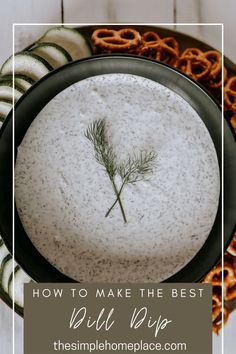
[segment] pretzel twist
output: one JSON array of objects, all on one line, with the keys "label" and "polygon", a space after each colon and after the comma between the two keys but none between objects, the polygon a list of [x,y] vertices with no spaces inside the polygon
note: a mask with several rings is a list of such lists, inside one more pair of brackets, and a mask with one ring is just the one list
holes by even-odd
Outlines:
[{"label": "pretzel twist", "polygon": [[145,32],[142,36],[142,45],[144,46],[148,46],[155,45],[157,41],[160,41],[161,39],[159,35],[155,32],[148,31],[150,32]]},{"label": "pretzel twist", "polygon": [[212,298],[212,306],[213,308],[219,306],[221,306],[222,303],[220,298],[219,295],[214,293],[214,289],[213,291]]},{"label": "pretzel twist", "polygon": [[204,283],[210,283],[214,286],[222,286],[222,268],[221,263],[219,263],[205,276]]},{"label": "pretzel twist", "polygon": [[232,127],[236,134],[236,114],[234,114],[230,119],[230,123]]},{"label": "pretzel twist", "polygon": [[235,232],[229,246],[227,250],[232,256],[236,257],[236,232]]},{"label": "pretzel twist", "polygon": [[106,29],[98,29],[93,32],[92,36],[92,40],[95,46],[106,52],[110,53],[115,52],[125,52],[136,49],[140,45],[141,41],[141,37],[138,31],[130,28],[125,28],[120,30]]},{"label": "pretzel twist", "polygon": [[203,54],[206,59],[211,62],[211,69],[209,74],[209,78],[215,79],[218,75],[221,75],[222,67],[222,56],[220,52],[213,50],[211,50],[204,53]]},{"label": "pretzel twist", "polygon": [[177,41],[173,37],[169,37],[161,39],[157,33],[153,32],[145,32],[142,37],[142,47],[140,50],[139,54],[146,57],[161,61],[168,64],[176,67],[178,63],[179,53],[179,45]]},{"label": "pretzel twist", "polygon": [[[211,283],[213,287],[212,302],[212,328],[214,333],[218,334],[223,325],[227,322],[229,314],[228,308],[224,306],[223,313],[223,324],[222,321],[222,301],[221,297],[222,287],[222,265],[220,261],[207,275],[203,281],[203,282],[207,283]],[[225,259],[223,271],[224,279],[224,298],[226,301],[235,298],[236,294],[235,292],[236,286],[236,279],[234,270],[232,264],[231,259],[232,261],[232,256],[226,253],[225,255]],[[236,267],[236,261],[235,264]]]},{"label": "pretzel twist", "polygon": [[[223,271],[224,283],[224,299],[227,301],[231,300],[236,298],[236,276],[232,263],[229,258],[224,261]],[[219,287],[222,286],[222,266],[221,262],[211,270],[207,275],[204,280],[204,282],[209,283],[211,283],[213,287],[215,286]]]},{"label": "pretzel twist", "polygon": [[236,76],[230,77],[226,84],[224,90],[224,99],[226,107],[226,108],[231,109],[236,112]]},{"label": "pretzel twist", "polygon": [[217,334],[218,335],[220,330],[224,324],[225,325],[228,319],[229,313],[228,309],[224,306],[223,311],[223,324],[222,322],[222,309],[221,305],[217,306],[214,306],[212,310],[212,326],[213,332]]},{"label": "pretzel twist", "polygon": [[225,297],[224,297],[226,301],[228,301],[236,299],[236,278],[235,281],[225,285]]},{"label": "pretzel twist", "polygon": [[204,55],[202,51],[196,48],[187,48],[182,54],[179,60],[178,67],[178,68],[193,79],[198,81],[204,79],[209,75],[211,68],[211,63],[208,59],[204,57]]},{"label": "pretzel twist", "polygon": [[[220,52],[216,51],[209,51],[205,53],[204,54],[208,60],[210,60],[212,64],[212,68],[208,79],[208,85],[207,85],[210,89],[210,90],[221,102],[222,86],[222,57]],[[223,78],[224,80],[223,85],[226,86],[228,82],[228,72],[225,66],[223,69]],[[229,108],[227,104],[226,105],[227,110]],[[227,103],[231,106],[230,102]],[[218,91],[218,96],[217,94]],[[227,97],[227,92],[226,95]]]},{"label": "pretzel twist", "polygon": [[[213,285],[217,285],[222,286],[222,265],[220,261],[208,274],[207,274],[204,280],[205,283],[210,283]],[[224,283],[227,284],[231,283],[235,281],[235,277],[234,270],[231,264],[228,260],[225,260],[224,262],[224,266],[223,270],[224,272],[223,277],[224,279]]]},{"label": "pretzel twist", "polygon": [[236,257],[233,257],[232,260],[232,265],[236,276]]},{"label": "pretzel twist", "polygon": [[[221,92],[222,84],[222,71],[221,71],[214,77],[209,77],[207,84],[208,87],[213,90],[220,90]],[[224,86],[227,83],[228,77],[227,69],[224,66]]]},{"label": "pretzel twist", "polygon": [[201,56],[203,55],[203,51],[199,50],[201,49],[195,48],[188,48],[186,49],[185,49],[181,56],[182,57],[192,57]]}]

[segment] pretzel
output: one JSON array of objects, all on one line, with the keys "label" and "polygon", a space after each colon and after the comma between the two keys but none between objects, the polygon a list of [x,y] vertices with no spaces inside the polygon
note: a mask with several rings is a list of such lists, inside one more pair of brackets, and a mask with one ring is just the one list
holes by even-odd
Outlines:
[{"label": "pretzel", "polygon": [[[224,299],[227,301],[231,300],[235,298],[236,298],[236,277],[232,264],[229,260],[230,259],[226,259],[224,262],[223,272],[224,280]],[[204,282],[209,283],[211,283],[213,287],[215,286],[219,287],[222,286],[222,266],[220,261],[209,273],[208,273],[204,280]]]},{"label": "pretzel", "polygon": [[[222,306],[221,293],[222,289],[221,274],[222,268],[220,264],[219,264],[213,268],[215,270],[214,274],[212,271],[205,277],[204,282],[212,282],[213,286],[212,299],[212,331],[218,335],[219,332],[222,327]],[[224,306],[223,311],[223,317],[224,317],[223,321],[224,325],[226,323],[228,319],[229,313],[228,309]],[[226,261],[228,262],[228,258],[230,257],[226,256]],[[231,280],[231,275],[230,278]]]},{"label": "pretzel", "polygon": [[[222,86],[222,71],[220,71],[214,78],[212,77],[209,78],[207,82],[207,86],[211,89],[213,90],[213,94],[214,92],[214,90],[221,90]],[[228,79],[227,69],[224,66],[224,85],[225,85]]]},{"label": "pretzel", "polygon": [[229,313],[228,309],[224,306],[223,311],[223,322],[222,324],[222,306],[220,305],[218,306],[214,306],[212,310],[212,328],[214,333],[219,334],[219,331],[222,327],[223,323],[224,325],[225,325],[228,319]]},{"label": "pretzel", "polygon": [[[221,101],[222,78],[222,60],[221,53],[217,51],[212,50],[204,53],[203,54],[206,59],[211,62],[211,69],[208,76],[204,79],[206,81],[204,82],[203,82],[216,98],[220,101]],[[226,84],[228,77],[227,70],[224,66],[223,70],[224,72],[224,85]]]},{"label": "pretzel", "polygon": [[219,263],[205,276],[204,283],[210,283],[214,286],[222,286],[222,268],[221,263]]},{"label": "pretzel", "polygon": [[203,55],[207,60],[211,62],[211,69],[209,74],[209,78],[216,78],[220,73],[221,75],[222,65],[222,57],[220,52],[213,50],[211,50],[204,53],[203,54]]},{"label": "pretzel", "polygon": [[137,48],[141,42],[141,37],[138,31],[130,28],[125,28],[120,30],[108,29],[98,29],[93,32],[92,36],[92,40],[95,46],[106,52],[110,53],[115,52],[126,52]]},{"label": "pretzel", "polygon": [[216,322],[217,317],[221,317],[222,306],[222,302],[220,297],[216,294],[215,295],[214,291],[213,289],[212,300],[212,329],[217,335],[220,329]]},{"label": "pretzel", "polygon": [[191,57],[202,56],[203,54],[203,53],[200,49],[196,48],[189,48],[185,49],[181,56],[182,57]]},{"label": "pretzel", "polygon": [[221,306],[222,303],[220,297],[216,294],[215,294],[213,290],[212,299],[212,305],[213,309],[215,307]]},{"label": "pretzel", "polygon": [[179,54],[179,45],[177,41],[173,37],[169,37],[161,39],[157,33],[153,32],[145,32],[142,37],[142,47],[140,50],[139,54],[146,57],[161,61],[173,66],[177,66],[178,62]]},{"label": "pretzel", "polygon": [[148,31],[150,32],[145,32],[142,36],[142,45],[145,46],[147,45],[150,46],[153,44],[155,45],[157,41],[160,41],[161,39],[159,35],[155,32]]},{"label": "pretzel", "polygon": [[236,132],[236,114],[234,114],[230,119],[230,121],[231,125],[235,132]]},{"label": "pretzel", "polygon": [[[185,51],[184,51],[179,60],[178,67],[178,68],[193,79],[198,81],[203,79],[207,77],[207,76],[210,72],[211,68],[211,62],[203,56],[201,51],[196,48],[192,48]],[[193,54],[196,53],[197,55]]]},{"label": "pretzel", "polygon": [[221,303],[222,299],[222,283],[219,285],[212,285],[212,290],[213,296],[214,296],[218,298]]},{"label": "pretzel", "polygon": [[227,252],[224,256],[224,265],[223,269],[224,271],[224,275],[226,274],[229,276],[225,276],[224,279],[224,298],[227,302],[236,298],[236,275],[233,263],[233,257]]},{"label": "pretzel", "polygon": [[226,108],[231,109],[236,111],[236,76],[230,77],[226,84],[224,90],[224,99],[226,107]]},{"label": "pretzel", "polygon": [[[213,285],[221,285],[222,283],[222,265],[220,261],[209,273],[208,273],[205,279]],[[223,273],[224,271],[224,283],[227,284],[231,283],[235,281],[235,276],[233,268],[230,262],[226,259],[224,261]]]},{"label": "pretzel", "polygon": [[236,276],[236,257],[232,257],[232,265]]},{"label": "pretzel", "polygon": [[236,257],[236,232],[235,232],[229,246],[227,250],[232,256]]},{"label": "pretzel", "polygon": [[236,298],[236,275],[233,266],[230,256],[229,255],[227,259],[225,256],[224,267],[223,266],[224,271],[224,275],[226,274],[228,275],[224,276],[224,298],[227,302]]},{"label": "pretzel", "polygon": [[177,66],[179,55],[179,45],[177,41],[173,38],[171,37],[167,37],[169,38],[160,39],[156,41],[152,41],[148,42],[149,41],[144,42],[145,45],[141,48],[139,54],[145,56],[145,57],[154,59],[165,63],[173,66]]},{"label": "pretzel", "polygon": [[225,295],[224,297],[226,301],[228,301],[236,299],[236,279],[235,277],[235,281],[230,283],[230,284],[226,285],[228,284],[225,285],[225,290],[224,288]]},{"label": "pretzel", "polygon": [[209,79],[212,78],[216,78],[220,73],[221,75],[222,64],[222,60],[221,53],[217,51],[213,50],[208,51],[204,52],[197,48],[188,48],[182,53],[181,57],[183,58],[190,57],[199,57],[207,59],[211,64],[211,68],[209,74],[207,78]]}]

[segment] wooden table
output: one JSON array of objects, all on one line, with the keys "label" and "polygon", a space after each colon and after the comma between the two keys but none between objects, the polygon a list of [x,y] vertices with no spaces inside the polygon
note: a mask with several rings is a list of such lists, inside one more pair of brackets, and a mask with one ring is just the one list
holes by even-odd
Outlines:
[{"label": "wooden table", "polygon": [[[11,0],[5,1],[1,0],[0,15],[0,41],[1,45],[0,56],[0,65],[12,52],[12,23],[74,23],[78,24],[93,23],[142,23],[169,24],[168,27],[190,34],[220,50],[221,46],[221,26],[196,25],[200,23],[224,23],[224,30],[225,34],[224,47],[225,53],[232,61],[236,62],[236,44],[235,38],[236,24],[235,20],[236,6],[235,0],[147,0],[143,1],[129,0],[25,0]],[[8,354],[12,353],[12,312],[0,299],[0,333],[1,353]],[[48,26],[22,26],[15,26],[15,51],[20,50],[43,34]],[[225,354],[234,354],[236,345],[235,333],[236,323],[236,310],[225,329]],[[23,354],[23,320],[15,314],[15,354]],[[221,354],[221,337],[214,336],[214,354]],[[173,23],[195,23],[195,26],[169,25]]]}]

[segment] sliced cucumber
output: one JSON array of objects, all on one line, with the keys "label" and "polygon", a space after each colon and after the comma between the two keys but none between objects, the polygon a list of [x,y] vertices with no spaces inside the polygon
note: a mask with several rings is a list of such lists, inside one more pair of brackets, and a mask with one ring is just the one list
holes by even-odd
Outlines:
[{"label": "sliced cucumber", "polygon": [[[53,69],[49,63],[44,59],[37,55],[33,53],[27,52],[22,52],[15,54],[14,60],[15,74],[25,75],[30,78],[34,80],[38,80],[42,77],[47,74]],[[1,74],[3,75],[7,75],[12,74],[13,66],[13,57],[10,57],[3,65],[1,69]]]},{"label": "sliced cucumber", "polygon": [[[11,273],[11,275],[9,279],[8,290],[10,300],[13,301],[13,287],[12,283],[13,279],[13,273]],[[23,316],[23,311],[24,313],[23,306],[19,306],[18,304],[14,303],[14,307],[16,312],[22,316]],[[17,273],[20,268],[20,267],[18,264],[15,268],[14,273],[15,274]]]},{"label": "sliced cucumber", "polygon": [[72,61],[72,59],[69,53],[62,47],[54,43],[40,43],[29,50],[43,58],[55,69],[66,64],[71,61]]},{"label": "sliced cucumber", "polygon": [[[25,75],[16,74],[14,77],[15,79],[15,85],[16,85],[26,92],[35,82],[36,81],[30,78]],[[7,80],[12,80],[12,75],[5,75],[7,76],[2,76],[2,78],[0,79]]]},{"label": "sliced cucumber", "polygon": [[5,119],[7,115],[8,115],[12,108],[12,103],[10,101],[2,99],[0,99],[0,122],[2,123]]},{"label": "sliced cucumber", "polygon": [[[15,303],[15,304],[21,308],[23,308],[24,304],[24,284],[27,283],[32,282],[32,279],[17,265],[15,268],[14,272],[15,278],[14,285],[15,293],[14,291],[15,297],[14,295]],[[13,275],[11,275],[10,279],[9,277],[8,289],[9,295],[12,300],[13,298]]]},{"label": "sliced cucumber", "polygon": [[7,248],[4,243],[0,246],[0,268],[1,270],[3,263],[3,259],[4,261],[5,257],[9,255],[9,252]]},{"label": "sliced cucumber", "polygon": [[26,91],[35,83],[35,80],[32,79],[24,75],[15,75],[15,83],[19,85],[20,87]]},{"label": "sliced cucumber", "polygon": [[[0,99],[4,99],[8,100],[13,101],[13,97],[12,80],[10,79],[1,79],[0,82]],[[15,82],[14,91],[14,96],[15,102],[22,96],[25,91],[17,84]]]},{"label": "sliced cucumber", "polygon": [[3,290],[7,295],[8,293],[8,287],[9,279],[13,271],[13,260],[11,255],[9,253],[3,260],[0,272],[0,283]]},{"label": "sliced cucumber", "polygon": [[0,272],[0,287],[1,293],[6,302],[12,307],[12,300],[9,295],[8,292],[8,283],[10,276],[12,272],[12,267],[13,263],[12,262],[12,258],[10,254],[8,253],[3,259],[1,263]]},{"label": "sliced cucumber", "polygon": [[[5,300],[11,307],[12,303],[14,297],[15,305],[15,309],[19,315],[23,315],[23,303],[24,283],[32,282],[32,279],[21,269],[19,265],[16,264],[5,245],[1,237],[0,238],[0,289]],[[13,296],[13,267],[14,269],[15,280],[14,283],[14,290],[15,296]]]},{"label": "sliced cucumber", "polygon": [[43,42],[52,43],[56,44],[64,48],[71,56],[73,60],[75,60],[86,57],[91,56],[92,52],[90,46],[83,35],[79,31],[75,29],[63,27],[56,27],[48,30],[43,37],[39,39],[39,42]]}]

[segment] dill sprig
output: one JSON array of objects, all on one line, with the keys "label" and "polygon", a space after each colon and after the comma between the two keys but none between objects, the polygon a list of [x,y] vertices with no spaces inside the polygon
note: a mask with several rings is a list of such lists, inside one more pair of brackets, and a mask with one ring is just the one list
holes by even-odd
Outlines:
[{"label": "dill sprig", "polygon": [[109,143],[106,128],[106,124],[105,119],[99,119],[90,124],[85,134],[85,136],[93,145],[95,153],[95,157],[98,163],[102,165],[107,173],[112,185],[117,200],[119,204],[125,224],[127,221],[123,206],[121,200],[119,192],[115,183],[115,175],[117,174],[116,155],[113,150],[113,146]]},{"label": "dill sprig", "polygon": [[[118,195],[120,195],[125,185],[130,184],[134,184],[140,181],[148,180],[149,175],[153,172],[153,168],[155,167],[155,160],[157,155],[154,151],[146,152],[142,151],[139,155],[134,154],[132,157],[130,155],[127,161],[122,163],[117,167],[117,171],[121,178],[122,182]],[[105,215],[107,217],[118,201],[118,197],[116,199]]]},{"label": "dill sprig", "polygon": [[139,155],[135,154],[131,157],[130,155],[127,161],[120,164],[118,168],[118,172],[123,182],[124,183],[129,184],[127,183],[133,184],[141,180],[146,180],[148,176],[153,170],[154,164],[153,165],[155,158],[156,160],[156,155],[154,151],[149,152],[141,151]]},{"label": "dill sprig", "polygon": [[90,124],[85,134],[85,137],[90,140],[94,147],[95,153],[95,157],[98,163],[102,165],[106,170],[110,178],[112,178],[116,175],[117,171],[116,160],[116,154],[114,153],[112,145],[109,143],[107,135],[105,119],[97,120]]},{"label": "dill sprig", "polygon": [[[119,164],[117,161],[117,157],[108,139],[108,137],[105,119],[99,119],[90,124],[85,134],[85,136],[93,145],[97,162],[103,166],[111,182],[116,198],[114,202],[105,215],[107,217],[118,201],[125,224],[127,220],[121,198],[121,193],[125,185],[130,184],[134,184],[140,181],[147,180],[155,165],[156,155],[154,151],[146,152],[141,150],[140,154],[134,154],[133,156],[129,156],[128,160]],[[114,179],[118,174],[121,179],[121,187],[118,189]]]}]

